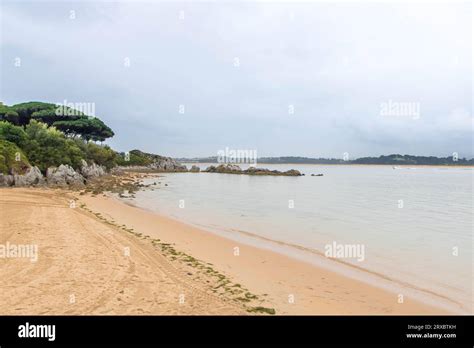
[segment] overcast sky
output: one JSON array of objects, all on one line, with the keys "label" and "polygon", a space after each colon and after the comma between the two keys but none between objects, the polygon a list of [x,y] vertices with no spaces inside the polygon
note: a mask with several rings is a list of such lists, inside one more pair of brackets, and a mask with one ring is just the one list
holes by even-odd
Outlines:
[{"label": "overcast sky", "polygon": [[[342,157],[348,151],[350,158],[393,153],[448,156],[457,151],[460,156],[473,157],[472,74],[472,6],[469,2],[428,5],[407,3],[398,5],[372,2],[348,3],[324,3],[214,2],[184,3],[123,2],[117,3],[91,1],[86,3],[32,2],[15,3],[3,1],[1,7],[1,101],[9,105],[25,101],[70,102],[95,102],[96,115],[105,121],[117,134],[107,142],[117,150],[126,151],[134,148],[175,157],[212,156],[222,149],[256,149],[259,156],[297,155],[315,157]],[[184,105],[184,113],[180,113],[180,105]]]}]

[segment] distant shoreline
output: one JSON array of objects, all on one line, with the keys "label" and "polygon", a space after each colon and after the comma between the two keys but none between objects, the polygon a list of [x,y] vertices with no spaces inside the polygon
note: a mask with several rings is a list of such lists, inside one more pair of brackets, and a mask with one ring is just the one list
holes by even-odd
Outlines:
[{"label": "distant shoreline", "polygon": [[345,153],[343,158],[315,158],[295,156],[265,157],[250,157],[240,154],[238,151],[224,157],[214,157],[176,158],[177,161],[188,163],[226,163],[237,164],[241,163],[280,164],[290,164],[294,165],[301,164],[348,165],[389,165],[398,166],[405,165],[416,166],[420,165],[435,166],[474,166],[474,158],[468,159],[459,157],[457,153],[453,153],[453,155],[448,157],[425,156],[403,155],[398,154],[384,155],[377,157],[362,157],[353,159],[349,159],[349,154]]},{"label": "distant shoreline", "polygon": [[[259,162],[257,160],[257,166],[261,165],[291,165],[295,166],[300,165],[330,166],[376,166],[399,167],[422,167],[445,168],[447,167],[452,168],[474,168],[474,164],[461,165],[445,164],[447,165],[432,164],[434,165],[418,164],[373,164],[351,163],[305,163],[283,162],[279,163]],[[204,164],[215,165],[217,162],[195,162],[181,161],[180,159],[180,163],[185,164],[199,164],[206,165]],[[238,165],[247,164],[245,163],[235,163]]]}]

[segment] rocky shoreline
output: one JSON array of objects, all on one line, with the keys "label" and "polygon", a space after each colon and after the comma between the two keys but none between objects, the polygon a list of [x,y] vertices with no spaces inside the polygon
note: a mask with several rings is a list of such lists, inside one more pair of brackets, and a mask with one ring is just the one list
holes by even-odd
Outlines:
[{"label": "rocky shoreline", "polygon": [[197,173],[201,172],[208,173],[251,175],[292,176],[300,176],[305,175],[296,170],[292,169],[287,171],[282,171],[251,167],[244,170],[237,165],[229,164],[223,164],[216,166],[212,165],[203,170],[194,165],[189,169],[185,166],[168,157],[157,157],[153,163],[146,165],[117,166],[108,171],[102,166],[82,160],[81,167],[75,170],[71,166],[62,164],[58,167],[49,167],[44,175],[37,166],[32,166],[22,173],[11,172],[10,174],[0,174],[0,187],[9,187],[13,186],[17,187],[34,186],[64,187],[81,188],[92,181],[107,174],[119,174],[129,172],[158,173],[178,173],[182,172]]},{"label": "rocky shoreline", "polygon": [[49,167],[44,176],[38,167],[34,166],[29,167],[23,174],[16,173],[6,174],[0,174],[0,187],[17,186],[15,187],[36,186],[65,187],[69,186],[76,187],[83,187],[88,181],[106,174],[107,172],[105,167],[93,163],[89,164],[84,160],[82,160],[81,167],[75,171],[71,166],[62,164],[58,167]]},{"label": "rocky shoreline", "polygon": [[286,171],[271,170],[264,168],[257,168],[253,167],[243,170],[238,165],[230,164],[223,164],[216,166],[212,165],[202,171],[198,166],[194,165],[189,169],[184,165],[175,162],[173,163],[167,163],[165,166],[156,164],[144,166],[121,166],[116,168],[120,170],[132,172],[152,172],[157,173],[168,172],[177,173],[181,172],[198,173],[200,172],[207,173],[236,174],[245,175],[260,175],[283,176],[304,176],[297,170],[293,169]]}]

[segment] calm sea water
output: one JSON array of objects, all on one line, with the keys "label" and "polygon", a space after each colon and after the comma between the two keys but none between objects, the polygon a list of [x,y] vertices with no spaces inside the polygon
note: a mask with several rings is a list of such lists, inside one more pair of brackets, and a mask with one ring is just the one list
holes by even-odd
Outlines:
[{"label": "calm sea water", "polygon": [[[364,245],[364,261],[348,258],[342,260],[405,286],[423,289],[422,293],[434,293],[443,297],[434,299],[449,303],[462,312],[472,312],[473,288],[473,168],[463,168],[364,166],[280,165],[260,165],[272,169],[284,170],[295,168],[307,175],[302,177],[253,176],[206,173],[182,173],[164,174],[161,178],[146,181],[161,181],[160,189],[138,192],[133,204],[161,213],[239,240],[243,238],[269,247],[280,244],[280,252],[301,254],[302,250],[315,263],[319,263],[328,243]],[[310,177],[312,173],[323,173],[324,177]],[[204,169],[209,164],[200,164]]]}]

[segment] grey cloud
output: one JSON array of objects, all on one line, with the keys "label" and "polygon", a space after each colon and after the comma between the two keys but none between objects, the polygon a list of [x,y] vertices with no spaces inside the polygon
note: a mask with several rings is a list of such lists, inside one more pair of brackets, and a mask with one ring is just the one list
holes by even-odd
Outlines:
[{"label": "grey cloud", "polygon": [[[136,148],[175,156],[210,156],[226,146],[237,148],[257,148],[259,155],[298,155],[318,157],[339,157],[347,150],[354,157],[398,152],[425,155],[449,155],[455,150],[462,156],[473,157],[472,132],[471,3],[418,5],[410,4],[350,3],[216,3],[122,2],[116,3],[2,2],[2,35],[1,40],[2,100],[8,104],[29,100],[63,101],[95,101],[98,115],[117,132],[110,142],[118,150]],[[380,117],[380,104],[389,100],[415,102],[421,105],[420,120]],[[22,57],[22,68],[15,68],[12,64],[14,57]],[[178,114],[179,104],[185,104],[185,114]],[[124,58],[130,58],[130,68],[124,67]],[[288,114],[289,104],[294,106],[294,114]],[[69,18],[71,9],[75,11],[75,20]],[[239,58],[240,66],[234,67],[234,58]],[[179,12],[184,10],[184,20],[179,19]]]}]

